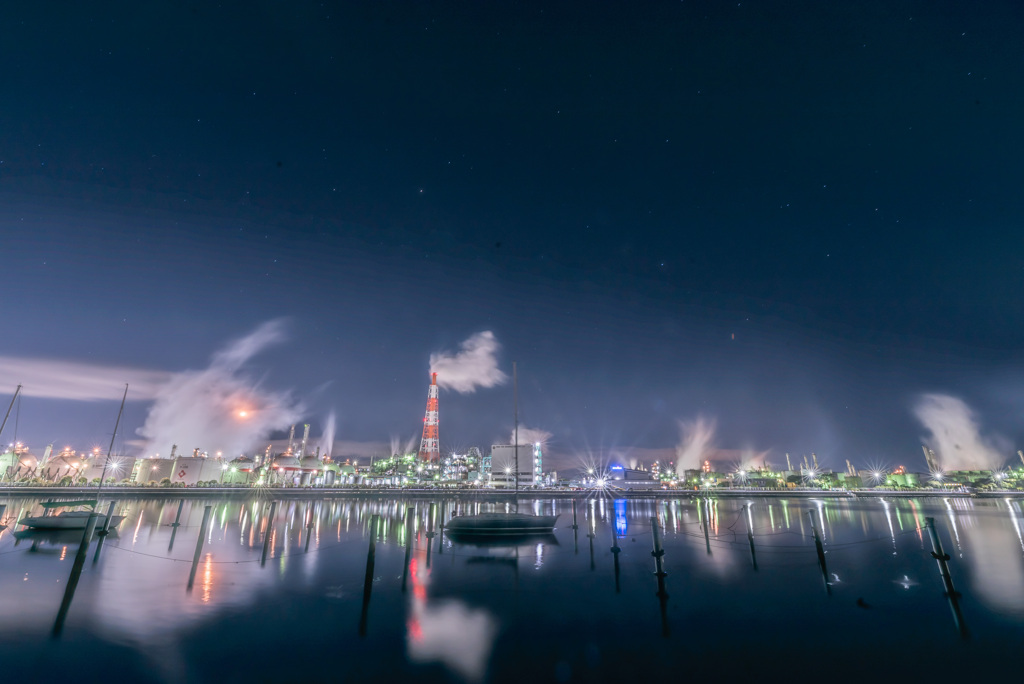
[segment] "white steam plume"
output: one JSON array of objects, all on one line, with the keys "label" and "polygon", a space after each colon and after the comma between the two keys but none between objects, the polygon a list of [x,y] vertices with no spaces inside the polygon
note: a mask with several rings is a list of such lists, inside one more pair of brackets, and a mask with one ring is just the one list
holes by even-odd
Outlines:
[{"label": "white steam plume", "polygon": [[415,435],[411,437],[403,444],[400,437],[396,435],[392,435],[390,438],[390,451],[389,456],[398,454],[399,455],[403,455],[413,453],[419,438]]},{"label": "white steam plume", "polygon": [[302,416],[302,409],[287,392],[274,392],[262,388],[240,372],[244,364],[253,356],[268,346],[284,339],[284,322],[276,319],[262,325],[249,335],[233,342],[215,354],[207,370],[176,373],[158,390],[155,402],[138,434],[148,441],[143,455],[167,454],[173,444],[178,444],[181,452],[186,454],[197,447],[212,453],[219,450],[232,457],[245,452],[263,440],[273,431],[297,422]]},{"label": "white steam plume", "polygon": [[330,457],[334,442],[336,427],[336,419],[335,412],[332,410],[328,415],[325,421],[321,439],[321,458]]},{"label": "white steam plume", "polygon": [[940,394],[925,394],[920,396],[914,408],[915,414],[929,434],[923,438],[927,446],[934,450],[942,468],[948,470],[995,470],[1001,467],[1005,459],[999,452],[1007,450],[1007,446],[1002,438],[989,439],[981,436],[975,414],[966,403],[956,397]]},{"label": "white steam plume", "polygon": [[693,422],[679,421],[681,441],[676,448],[676,472],[681,478],[686,470],[699,469],[707,454],[711,449],[711,443],[714,437],[716,429],[716,420],[706,418],[699,414]]},{"label": "white steam plume", "polygon": [[443,352],[431,354],[430,361],[430,369],[432,373],[438,373],[438,386],[461,393],[472,393],[478,388],[488,388],[503,384],[507,381],[507,375],[498,368],[496,355],[501,346],[491,331],[483,331],[473,335],[461,343],[459,351],[455,354]]},{"label": "white steam plume", "polygon": [[23,384],[22,395],[33,397],[81,401],[120,400],[126,382],[129,386],[128,400],[150,400],[156,397],[162,385],[169,381],[173,375],[171,372],[89,364],[79,362],[0,356],[0,376],[6,384],[9,378],[12,393],[16,384]]},{"label": "white steam plume", "polygon": [[[541,429],[520,426],[518,429],[518,442],[521,446],[522,444],[546,443],[553,435],[551,432]],[[514,444],[516,436],[514,429],[510,435],[508,444]]]}]

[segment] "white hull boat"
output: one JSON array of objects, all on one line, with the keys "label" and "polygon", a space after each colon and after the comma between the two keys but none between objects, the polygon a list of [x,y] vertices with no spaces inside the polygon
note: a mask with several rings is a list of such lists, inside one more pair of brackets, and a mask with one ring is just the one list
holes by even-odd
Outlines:
[{"label": "white hull boat", "polygon": [[[55,515],[26,517],[19,521],[20,525],[34,529],[59,530],[70,529],[84,529],[93,515],[97,518],[96,527],[101,527],[106,519],[104,514],[86,511],[68,511]],[[113,515],[110,520],[110,527],[115,527],[123,520],[125,516]]]}]

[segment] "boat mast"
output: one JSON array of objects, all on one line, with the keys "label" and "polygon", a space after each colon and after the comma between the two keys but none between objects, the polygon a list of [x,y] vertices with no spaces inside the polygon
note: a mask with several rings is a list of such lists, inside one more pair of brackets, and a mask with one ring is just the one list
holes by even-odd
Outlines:
[{"label": "boat mast", "polygon": [[513,361],[514,397],[514,444],[515,488],[515,493],[518,494],[519,474],[518,447],[518,405],[517,382],[517,369],[516,362]]},{"label": "boat mast", "polygon": [[117,418],[111,440],[101,474],[99,485],[97,491],[97,503],[98,501],[100,492],[104,483],[105,473],[109,464],[112,451],[126,399],[128,388],[128,384],[126,384],[122,400]]},{"label": "boat mast", "polygon": [[20,383],[16,389],[6,413],[2,423],[0,423],[0,434],[2,434],[4,428],[9,417],[10,413],[19,394],[22,387]]}]

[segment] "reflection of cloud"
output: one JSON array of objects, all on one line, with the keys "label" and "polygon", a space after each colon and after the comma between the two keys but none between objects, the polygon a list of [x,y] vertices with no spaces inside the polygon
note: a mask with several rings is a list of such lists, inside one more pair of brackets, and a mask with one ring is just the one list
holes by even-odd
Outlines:
[{"label": "reflection of cloud", "polygon": [[1010,520],[977,510],[970,525],[962,525],[961,531],[967,543],[967,557],[971,566],[971,581],[973,590],[984,604],[994,611],[1019,615],[1024,613],[1024,561],[1021,554],[1021,542],[1014,528],[1015,522],[1019,529],[1020,521],[1014,518],[1019,514],[1011,509],[1009,513]]},{"label": "reflection of cloud", "polygon": [[410,659],[416,662],[441,662],[464,677],[467,681],[478,681],[483,678],[498,629],[496,619],[484,610],[471,608],[459,600],[450,599],[443,601],[415,601],[413,608],[414,616],[420,627],[418,637],[411,636],[408,640],[408,650]]},{"label": "reflection of cloud", "polygon": [[430,580],[430,572],[420,561],[420,557],[411,559],[409,570],[412,578],[413,590],[408,627],[407,641],[409,658],[416,662],[441,662],[470,682],[480,681],[484,675],[498,628],[496,619],[489,613],[481,609],[474,609],[457,599],[427,602],[427,590]]}]

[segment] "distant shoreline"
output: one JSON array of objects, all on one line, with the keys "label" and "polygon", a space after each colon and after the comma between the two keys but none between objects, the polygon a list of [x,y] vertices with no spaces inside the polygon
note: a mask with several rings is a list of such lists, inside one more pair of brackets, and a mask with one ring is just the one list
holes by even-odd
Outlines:
[{"label": "distant shoreline", "polygon": [[[274,487],[270,488],[230,487],[125,487],[105,487],[99,495],[106,499],[129,498],[198,498],[325,499],[348,498],[437,498],[507,500],[515,495],[514,491],[471,489],[360,488]],[[519,498],[538,499],[582,499],[600,496],[611,498],[690,498],[713,497],[727,499],[743,498],[860,499],[897,498],[1024,498],[1024,492],[1016,491],[974,492],[851,490],[847,491],[783,490],[617,490],[520,490]],[[96,487],[52,487],[0,486],[0,497],[96,497]]]}]

